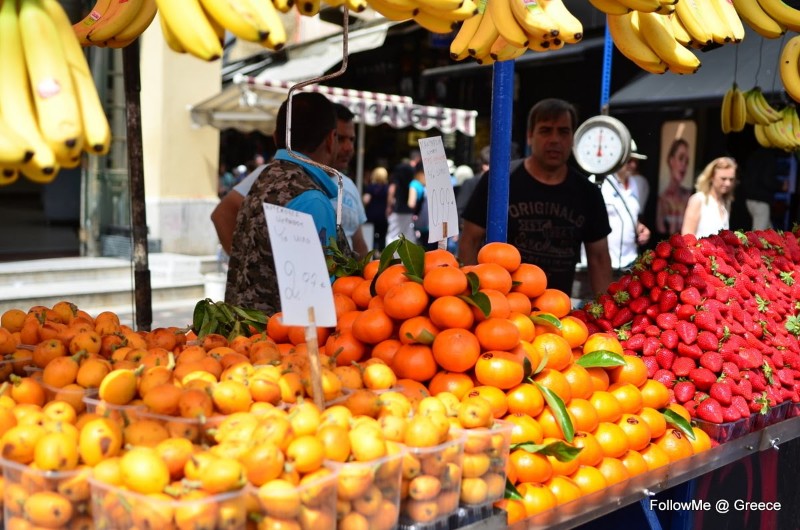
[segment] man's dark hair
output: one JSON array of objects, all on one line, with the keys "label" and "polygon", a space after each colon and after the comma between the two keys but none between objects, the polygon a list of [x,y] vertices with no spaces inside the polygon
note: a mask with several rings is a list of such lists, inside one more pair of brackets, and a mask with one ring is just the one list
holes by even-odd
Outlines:
[{"label": "man's dark hair", "polygon": [[528,132],[532,131],[538,121],[550,121],[555,120],[565,113],[569,114],[573,132],[577,129],[577,112],[574,106],[568,102],[557,98],[548,98],[540,101],[533,106],[530,111],[528,117]]},{"label": "man's dark hair", "polygon": [[355,116],[353,112],[351,112],[349,108],[342,104],[338,103],[333,103],[334,107],[337,119],[337,120],[347,122],[353,121]]},{"label": "man's dark hair", "polygon": [[[307,154],[315,151],[325,139],[328,134],[336,128],[336,116],[333,103],[322,94],[302,92],[292,95],[292,106],[291,149]],[[278,149],[286,149],[286,128],[288,99],[280,105],[276,120],[275,139]]]}]

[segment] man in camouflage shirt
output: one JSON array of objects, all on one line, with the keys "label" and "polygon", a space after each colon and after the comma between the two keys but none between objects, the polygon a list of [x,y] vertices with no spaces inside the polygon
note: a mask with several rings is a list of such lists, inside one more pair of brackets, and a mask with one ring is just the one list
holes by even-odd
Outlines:
[{"label": "man in camouflage shirt", "polygon": [[286,149],[286,129],[287,101],[281,105],[277,118],[274,139],[279,150],[252,186],[238,213],[233,238],[227,278],[225,303],[261,310],[270,315],[280,310],[280,301],[272,249],[263,209],[264,202],[311,214],[323,246],[329,244],[329,238],[337,236],[335,211],[331,202],[337,195],[337,186],[326,172],[306,161],[330,166],[338,149],[336,135],[336,117],[333,105],[325,96],[317,93],[298,93],[292,97],[291,120],[291,155]]}]

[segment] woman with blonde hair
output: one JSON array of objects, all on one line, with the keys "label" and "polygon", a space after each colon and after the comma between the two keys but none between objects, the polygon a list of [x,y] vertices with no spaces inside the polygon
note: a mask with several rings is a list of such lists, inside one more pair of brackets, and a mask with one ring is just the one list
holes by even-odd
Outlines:
[{"label": "woman with blonde hair", "polygon": [[372,249],[378,251],[383,249],[385,245],[385,239],[388,223],[386,215],[388,187],[388,171],[385,167],[379,166],[374,168],[370,175],[369,182],[364,191],[362,199],[365,209],[367,217],[367,221],[373,225],[373,240]]},{"label": "woman with blonde hair", "polygon": [[693,234],[699,238],[718,233],[721,230],[729,228],[730,211],[736,177],[737,163],[730,157],[720,157],[710,162],[699,175],[695,185],[697,192],[690,197],[687,206],[681,232],[683,234]]}]

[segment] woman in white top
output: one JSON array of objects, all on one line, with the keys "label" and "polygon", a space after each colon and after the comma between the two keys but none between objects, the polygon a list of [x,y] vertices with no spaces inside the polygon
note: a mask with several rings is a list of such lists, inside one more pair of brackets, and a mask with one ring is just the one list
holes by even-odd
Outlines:
[{"label": "woman in white top", "polygon": [[737,165],[733,159],[728,157],[720,157],[709,163],[700,174],[695,185],[696,193],[691,196],[688,202],[681,231],[682,234],[693,234],[699,238],[715,234],[721,230],[729,228],[730,207],[733,200],[733,191],[735,182]]}]

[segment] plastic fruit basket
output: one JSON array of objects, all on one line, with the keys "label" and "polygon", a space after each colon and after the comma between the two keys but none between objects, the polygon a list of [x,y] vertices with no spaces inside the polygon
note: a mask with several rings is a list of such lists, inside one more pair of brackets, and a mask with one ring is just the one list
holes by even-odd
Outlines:
[{"label": "plastic fruit basket", "polygon": [[288,489],[284,483],[280,489],[273,488],[275,482],[284,481],[270,481],[259,487],[250,486],[246,487],[247,502],[249,513],[247,514],[248,520],[257,522],[257,528],[299,528],[305,530],[335,530],[337,526],[336,516],[337,498],[337,474],[334,469],[328,474],[309,482]]},{"label": "plastic fruit basket", "polygon": [[751,427],[753,420],[752,415],[735,421],[723,423],[714,423],[696,418],[692,420],[694,424],[709,435],[710,439],[719,443],[724,443],[743,436],[751,431]]}]

